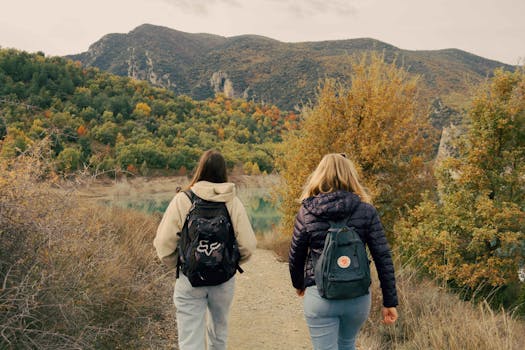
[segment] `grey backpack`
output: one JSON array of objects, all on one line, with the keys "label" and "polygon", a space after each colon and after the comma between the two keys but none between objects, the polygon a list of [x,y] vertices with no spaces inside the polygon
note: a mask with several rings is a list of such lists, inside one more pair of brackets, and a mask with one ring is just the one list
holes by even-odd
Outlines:
[{"label": "grey backpack", "polygon": [[315,281],[320,295],[325,298],[330,299],[346,299],[355,298],[369,293],[369,287],[371,282],[369,262],[365,246],[355,229],[347,225],[346,220],[337,222],[329,221],[330,227],[327,233],[323,250],[315,265]]}]

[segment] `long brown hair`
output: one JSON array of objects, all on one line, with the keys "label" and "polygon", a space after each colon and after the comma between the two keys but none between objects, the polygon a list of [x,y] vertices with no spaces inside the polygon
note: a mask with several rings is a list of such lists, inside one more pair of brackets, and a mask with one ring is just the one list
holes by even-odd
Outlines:
[{"label": "long brown hair", "polygon": [[225,160],[221,153],[215,150],[207,150],[201,156],[193,177],[189,185],[189,187],[193,186],[196,182],[201,181],[206,181],[216,183],[223,183],[228,181],[227,177],[226,164]]},{"label": "long brown hair", "polygon": [[342,154],[332,153],[324,156],[315,170],[309,177],[305,185],[300,199],[302,200],[320,193],[325,193],[334,192],[340,190],[345,190],[357,194],[363,202],[371,203],[371,198],[365,187],[360,184],[358,174],[352,161]]}]

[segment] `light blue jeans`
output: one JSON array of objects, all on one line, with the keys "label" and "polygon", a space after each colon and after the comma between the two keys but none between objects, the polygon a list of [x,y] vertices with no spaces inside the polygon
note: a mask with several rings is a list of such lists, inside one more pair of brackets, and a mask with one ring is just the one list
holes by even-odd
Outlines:
[{"label": "light blue jeans", "polygon": [[355,350],[355,342],[359,330],[369,316],[371,304],[371,294],[351,299],[337,300],[331,300],[323,298],[319,295],[316,285],[306,288],[304,299],[304,313],[309,330],[314,350]]},{"label": "light blue jeans", "polygon": [[235,283],[235,277],[222,284],[216,286],[192,287],[186,276],[182,272],[175,283],[174,300],[176,308],[176,313],[178,333],[179,350],[206,350],[206,343],[205,339],[207,333],[207,342],[209,350],[225,350],[226,346],[228,325],[228,319],[230,308],[232,303]]}]

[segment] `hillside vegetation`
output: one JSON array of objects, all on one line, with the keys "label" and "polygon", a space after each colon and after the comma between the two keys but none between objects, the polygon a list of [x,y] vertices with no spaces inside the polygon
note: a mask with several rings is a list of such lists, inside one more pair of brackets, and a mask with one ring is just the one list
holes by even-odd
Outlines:
[{"label": "hillside vegetation", "polygon": [[174,325],[174,320],[165,311],[166,303],[163,292],[169,284],[152,248],[152,242],[158,218],[140,213],[87,205],[71,193],[57,190],[57,182],[43,181],[49,173],[49,164],[41,159],[46,157],[46,147],[31,149],[31,153],[12,160],[0,159],[0,349],[139,349],[168,347],[159,333],[164,324]]},{"label": "hillside vegetation", "polygon": [[192,169],[196,160],[203,150],[218,147],[225,155],[231,168],[238,166],[247,173],[258,173],[273,170],[272,147],[281,140],[281,131],[296,127],[298,117],[293,113],[285,113],[271,105],[260,105],[240,99],[229,99],[220,94],[209,100],[197,101],[185,96],[177,96],[171,91],[153,87],[148,83],[105,73],[93,68],[83,68],[80,64],[57,57],[47,58],[40,54],[31,54],[14,50],[0,50],[0,139],[3,143],[0,156],[13,157],[21,153],[37,140],[50,138],[52,142],[53,158],[57,159],[57,170],[67,173],[87,167],[91,171],[97,173],[114,170],[145,174],[151,169],[163,170],[167,173],[178,172],[185,175],[186,169]]},{"label": "hillside vegetation", "polygon": [[328,78],[337,78],[348,84],[352,55],[370,51],[384,53],[387,63],[396,60],[398,66],[403,66],[411,73],[421,75],[423,84],[422,95],[427,99],[432,100],[439,97],[448,104],[456,108],[466,100],[465,92],[488,76],[497,68],[513,69],[514,67],[484,58],[456,49],[429,51],[414,51],[404,50],[380,41],[368,38],[314,42],[287,43],[256,35],[244,35],[232,37],[224,37],[208,34],[192,34],[145,23],[126,34],[108,34],[90,46],[89,51],[68,57],[85,65],[99,68],[120,75],[146,80],[158,86],[166,87],[180,94],[186,94],[196,99],[212,98],[218,90],[228,95],[273,103],[283,109],[291,110],[296,106],[315,99],[318,80]]},{"label": "hillside vegetation", "polygon": [[439,158],[434,170],[437,180],[437,186],[435,190],[426,194],[423,201],[410,212],[395,228],[399,238],[399,246],[404,256],[422,267],[429,273],[444,281],[468,298],[490,297],[493,303],[525,311],[525,284],[519,281],[519,270],[524,268],[525,258],[525,69],[520,69],[513,73],[497,70],[492,80],[480,87],[468,110],[463,127],[466,131],[454,139],[450,153]]}]

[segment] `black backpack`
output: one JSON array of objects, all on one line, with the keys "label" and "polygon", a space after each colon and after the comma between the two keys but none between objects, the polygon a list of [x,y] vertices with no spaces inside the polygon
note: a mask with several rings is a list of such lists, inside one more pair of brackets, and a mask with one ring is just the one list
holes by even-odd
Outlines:
[{"label": "black backpack", "polygon": [[180,269],[194,287],[219,285],[230,279],[238,271],[243,272],[239,265],[240,255],[231,220],[224,202],[214,202],[205,200],[197,196],[191,191],[183,191],[191,201],[192,205],[183,226],[177,248],[178,252],[177,277]]},{"label": "black backpack", "polygon": [[365,246],[355,229],[347,225],[346,220],[338,222],[329,221],[330,227],[328,230],[323,250],[315,265],[315,281],[320,295],[325,298],[330,299],[346,299],[355,298],[369,293],[369,287],[371,282],[369,262]]}]

